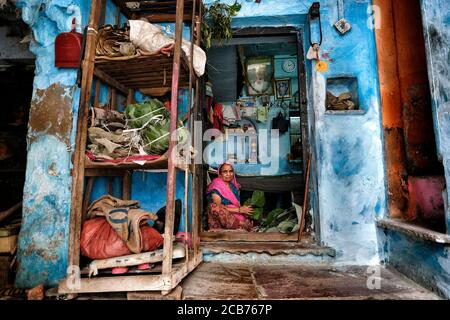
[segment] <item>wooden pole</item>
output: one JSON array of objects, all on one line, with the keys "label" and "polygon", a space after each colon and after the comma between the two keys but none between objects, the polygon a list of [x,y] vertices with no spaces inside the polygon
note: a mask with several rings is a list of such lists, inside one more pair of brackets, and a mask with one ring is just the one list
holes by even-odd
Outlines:
[{"label": "wooden pole", "polygon": [[131,89],[129,89],[127,97],[127,105],[129,105],[134,103],[134,100],[135,90]]},{"label": "wooden pole", "polygon": [[95,177],[87,177],[86,192],[85,190],[83,204],[81,215],[82,213],[82,224],[85,220],[87,215],[87,210],[89,206],[90,194],[91,196],[93,186],[94,178]]},{"label": "wooden pole", "polygon": [[188,208],[189,208],[188,204],[189,184],[189,171],[187,167],[185,170],[185,201],[184,206],[185,204],[184,217],[184,222],[185,242],[185,257],[186,265],[189,261],[189,244],[188,240],[189,240],[188,232],[189,232],[188,228],[189,220],[189,214]]},{"label": "wooden pole", "polygon": [[123,175],[122,194],[122,199],[125,200],[130,200],[131,194],[131,177],[132,173],[130,171],[126,170]]},{"label": "wooden pole", "polygon": [[171,98],[170,131],[170,138],[168,164],[166,206],[166,216],[164,238],[164,257],[162,267],[162,271],[163,275],[168,275],[172,269],[173,232],[174,224],[174,202],[176,179],[176,173],[173,154],[177,143],[176,135],[178,115],[178,84],[180,69],[181,47],[183,22],[182,20],[184,8],[184,0],[177,0],[176,10],[175,39],[175,44],[173,62],[172,89]]},{"label": "wooden pole", "polygon": [[[203,211],[202,195],[203,191],[202,164],[197,164],[193,163],[192,182],[192,226],[191,230],[192,234],[192,241],[194,253],[196,257],[200,250],[200,231],[201,215]],[[195,130],[195,121],[198,120],[198,112],[200,101],[200,82],[198,76],[195,79],[195,92],[194,111],[192,137],[192,144],[195,148],[195,138],[199,135]],[[195,42],[199,47],[201,39],[201,30],[202,8],[200,3],[198,10],[199,14],[196,18],[196,24],[195,28],[196,36]],[[198,152],[202,153],[202,143],[200,143]],[[202,161],[202,155],[198,158]],[[200,132],[200,137],[202,137],[202,132]]]},{"label": "wooden pole", "polygon": [[82,75],[81,90],[77,124],[75,151],[73,155],[72,185],[70,219],[69,248],[68,266],[79,266],[80,246],[81,220],[82,202],[82,197],[84,185],[84,167],[85,153],[87,134],[87,120],[90,103],[96,44],[97,27],[100,13],[100,0],[92,0],[91,10],[86,38],[86,45],[85,56],[82,65]]},{"label": "wooden pole", "polygon": [[306,175],[305,188],[304,200],[303,204],[301,220],[299,223],[300,223],[300,227],[299,231],[298,240],[300,243],[305,224],[305,220],[306,212],[308,209],[308,203],[309,183],[310,170],[311,158],[311,153],[309,153],[308,160],[307,171]]}]

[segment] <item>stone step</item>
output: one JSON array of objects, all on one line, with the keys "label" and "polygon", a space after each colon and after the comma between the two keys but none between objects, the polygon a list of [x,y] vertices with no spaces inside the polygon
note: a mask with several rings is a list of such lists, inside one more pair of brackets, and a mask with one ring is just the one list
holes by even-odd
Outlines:
[{"label": "stone step", "polygon": [[310,243],[284,242],[202,242],[201,246],[204,261],[209,262],[249,263],[255,263],[275,264],[280,263],[313,264],[326,264],[332,262],[336,254],[333,248]]}]

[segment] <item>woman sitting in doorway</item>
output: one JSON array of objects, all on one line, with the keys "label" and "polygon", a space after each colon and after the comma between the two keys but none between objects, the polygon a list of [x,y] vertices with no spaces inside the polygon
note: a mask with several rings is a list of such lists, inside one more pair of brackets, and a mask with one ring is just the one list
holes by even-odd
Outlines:
[{"label": "woman sitting in doorway", "polygon": [[209,229],[241,229],[251,231],[253,227],[253,221],[247,216],[251,215],[253,210],[251,206],[240,206],[240,194],[239,189],[240,187],[236,180],[234,173],[234,169],[232,165],[227,163],[224,163],[218,167],[218,177],[213,180],[208,186],[207,191],[208,207],[207,209]]}]

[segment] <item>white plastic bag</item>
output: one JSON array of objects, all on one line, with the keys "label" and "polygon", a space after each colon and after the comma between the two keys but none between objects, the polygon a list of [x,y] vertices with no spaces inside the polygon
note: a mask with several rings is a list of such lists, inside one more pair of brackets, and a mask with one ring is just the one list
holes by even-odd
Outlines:
[{"label": "white plastic bag", "polygon": [[[141,20],[129,20],[130,26],[130,39],[133,44],[141,50],[149,54],[156,54],[163,48],[168,46],[174,43],[174,39],[171,38],[164,34],[161,28],[148,22]],[[194,44],[193,56],[194,54],[193,67],[198,77],[204,74],[206,62],[206,54],[202,49]],[[190,54],[191,42],[183,40],[181,46],[184,53],[185,53],[189,60],[191,59]]]}]

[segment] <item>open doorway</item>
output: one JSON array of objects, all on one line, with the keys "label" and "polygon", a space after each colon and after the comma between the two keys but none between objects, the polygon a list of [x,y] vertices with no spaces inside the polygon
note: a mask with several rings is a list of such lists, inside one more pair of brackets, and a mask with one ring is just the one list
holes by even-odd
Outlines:
[{"label": "open doorway", "polygon": [[377,34],[377,39],[380,68],[380,79],[382,84],[383,118],[386,160],[388,181],[390,218],[438,232],[445,233],[445,208],[443,195],[447,190],[444,175],[444,170],[437,151],[432,108],[432,101],[428,75],[420,0],[408,1],[401,1],[385,2],[392,10],[382,9],[392,13],[392,23],[386,23],[384,29]]},{"label": "open doorway", "polygon": [[2,99],[2,115],[0,119],[0,192],[1,196],[0,207],[0,287],[12,285],[14,278],[14,260],[18,235],[21,224],[21,207],[25,177],[27,150],[27,125],[33,88],[34,70],[34,57],[28,49],[29,42],[27,39],[30,32],[27,25],[20,19],[20,13],[9,1],[6,6],[0,6],[0,95]]},{"label": "open doorway", "polygon": [[[214,46],[208,50],[207,77],[205,100],[204,128],[215,131],[205,149],[204,209],[202,213],[202,241],[299,241],[300,228],[305,236],[312,231],[312,218],[304,213],[306,188],[305,183],[307,173],[309,148],[307,135],[308,127],[306,112],[306,89],[302,43],[299,31],[291,27],[275,28],[244,28],[235,32],[232,39],[224,44]],[[222,205],[229,200],[225,196],[213,188],[208,188],[213,180],[220,177],[219,165],[224,162],[231,163],[234,176],[240,188],[236,195],[239,210],[248,205],[252,206],[253,211],[245,216],[245,227],[237,223],[228,225],[223,212],[211,212],[210,204],[214,202],[212,194],[220,197]],[[230,204],[231,215],[239,215]],[[271,161],[276,163],[275,168],[270,165]]]}]

